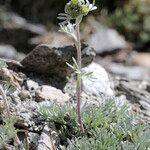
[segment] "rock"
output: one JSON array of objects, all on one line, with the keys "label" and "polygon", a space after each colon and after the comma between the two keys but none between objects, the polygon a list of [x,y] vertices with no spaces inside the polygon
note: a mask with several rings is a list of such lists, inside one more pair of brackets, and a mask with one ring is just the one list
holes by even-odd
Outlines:
[{"label": "rock", "polygon": [[121,36],[119,34],[116,30],[107,28],[105,27],[101,27],[99,24],[99,27],[97,31],[91,35],[91,36],[87,41],[88,44],[95,49],[96,53],[98,54],[108,51],[112,51],[118,49],[122,49],[127,47],[125,39]]},{"label": "rock", "polygon": [[[142,86],[140,85],[144,83],[142,82],[144,81],[135,80],[131,80],[127,78],[118,78],[117,76],[117,79],[114,79],[117,84],[113,84],[115,85],[115,91],[117,95],[118,95],[122,94],[126,96],[126,101],[127,99],[130,104],[130,106],[131,110],[135,112],[137,116],[141,119],[141,121],[145,122],[150,123],[150,99],[149,101],[150,94],[145,86],[146,85]],[[150,83],[145,82],[144,84],[150,84]]]},{"label": "rock", "polygon": [[[46,29],[43,25],[37,24],[36,25],[34,24],[29,23],[28,21],[17,14],[13,12],[9,12],[5,10],[3,10],[3,11],[0,15],[1,25],[6,29],[20,28],[21,29],[27,30],[33,33],[39,35],[43,35],[41,34],[46,33],[47,30]],[[4,18],[7,17],[7,19]]]},{"label": "rock", "polygon": [[60,103],[64,103],[68,101],[69,101],[70,96],[69,98],[68,94],[66,94],[62,93],[62,91],[53,87],[45,85],[43,85],[40,89],[36,90],[35,95],[35,100],[38,102],[48,100]]},{"label": "rock", "polygon": [[150,68],[150,53],[135,53],[131,56],[133,57],[131,58],[133,63],[137,65],[138,65]]},{"label": "rock", "polygon": [[[133,101],[131,100],[134,99],[136,100],[132,102],[138,102],[142,100],[145,101],[143,100],[149,101],[148,98],[150,94],[145,87],[146,86],[140,86],[144,83],[142,81],[127,79],[129,78],[118,78],[113,80],[117,80],[119,82],[115,85],[117,88],[117,90],[123,92],[128,98],[129,96],[129,100]],[[131,98],[132,96],[132,99]]]},{"label": "rock", "polygon": [[17,101],[18,102],[13,105],[11,105],[11,109],[14,108],[14,115],[19,116],[17,124],[19,126],[21,126],[25,128],[30,127],[31,131],[35,126],[35,124],[33,120],[34,120],[33,117],[33,115],[37,107],[38,103],[32,100],[33,99],[28,100],[30,99],[26,99],[26,101],[21,101],[17,100]]},{"label": "rock", "polygon": [[108,96],[114,96],[113,90],[112,90],[110,81],[107,73],[105,69],[99,65],[95,63],[90,64],[88,67],[83,68],[83,71],[86,73],[92,73],[91,75],[87,76],[83,76],[82,82],[83,88],[83,90],[88,94],[90,94],[98,96],[103,96],[101,95]]},{"label": "rock", "polygon": [[146,89],[150,94],[150,83],[149,85],[147,85]]},{"label": "rock", "polygon": [[[142,108],[149,111],[150,109],[150,101],[149,103],[144,101],[140,101],[139,103],[141,104]],[[150,113],[149,114],[150,116]]]},{"label": "rock", "polygon": [[14,59],[17,52],[16,51],[14,47],[10,45],[0,45],[0,56],[1,58]]},{"label": "rock", "polygon": [[2,58],[16,60],[20,61],[21,60],[25,57],[25,54],[23,53],[17,52],[15,48],[11,45],[1,44],[0,47],[0,58]]},{"label": "rock", "polygon": [[31,97],[30,92],[26,90],[22,90],[19,94],[20,99],[23,101],[27,99],[30,99]]},{"label": "rock", "polygon": [[38,142],[38,145],[37,150],[55,150],[56,148],[53,140],[51,136],[51,131],[49,127],[47,126],[49,125],[45,125],[45,126],[42,133]]},{"label": "rock", "polygon": [[[17,91],[15,91],[11,94],[11,98],[13,102],[13,104],[12,102],[13,106],[16,106],[20,104],[21,102],[21,100],[19,96],[19,91],[15,90]],[[16,108],[15,107],[15,109],[16,109]]]},{"label": "rock", "polygon": [[[42,44],[42,45],[37,46],[34,50],[29,53],[26,58],[21,61],[21,63],[27,71],[34,72],[42,74],[46,76],[52,76],[60,78],[66,78],[66,76],[70,76],[72,69],[66,65],[66,62],[73,64],[72,57],[75,57],[76,59],[76,48],[73,46],[68,46],[56,48],[55,47],[51,48],[50,45],[46,45]],[[82,44],[82,62],[83,66],[85,66],[89,65],[92,61],[95,55],[93,48],[92,48],[85,44]]]},{"label": "rock", "polygon": [[25,85],[26,89],[30,91],[34,91],[38,89],[39,86],[38,83],[32,80],[27,80],[25,83]]},{"label": "rock", "polygon": [[1,28],[0,33],[0,43],[4,43],[6,44],[13,45],[16,49],[20,51],[25,52],[29,49],[29,51],[32,47],[33,49],[33,45],[29,45],[29,39],[35,36],[40,35],[46,32],[46,28],[44,26],[36,24],[32,24],[28,22],[28,21],[17,14],[12,12],[9,12],[5,10],[2,10],[0,14],[0,24]]},{"label": "rock", "polygon": [[38,145],[38,141],[40,137],[39,134],[31,132],[28,133],[30,144],[30,148],[34,150],[36,149]]},{"label": "rock", "polygon": [[131,79],[140,80],[144,78],[145,80],[149,80],[149,74],[150,74],[148,70],[145,68],[138,66],[126,66],[122,64],[116,63],[111,63],[108,67],[107,69],[112,73],[118,75],[123,76],[121,77],[126,77]]}]

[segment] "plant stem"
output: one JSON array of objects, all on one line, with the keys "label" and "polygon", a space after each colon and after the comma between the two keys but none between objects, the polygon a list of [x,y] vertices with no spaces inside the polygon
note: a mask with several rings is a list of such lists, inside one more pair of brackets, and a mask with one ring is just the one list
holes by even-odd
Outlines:
[{"label": "plant stem", "polygon": [[9,105],[7,100],[5,92],[0,84],[0,94],[2,97],[4,101],[5,106],[8,117],[12,116],[10,114],[10,112]]},{"label": "plant stem", "polygon": [[81,114],[81,110],[80,106],[81,100],[81,67],[82,69],[81,60],[82,60],[81,55],[81,49],[80,34],[80,23],[82,19],[83,18],[79,16],[76,20],[76,32],[77,40],[75,44],[77,49],[77,59],[78,67],[80,68],[78,68],[80,72],[78,73],[77,74],[77,80],[76,91],[77,107],[77,111],[78,121],[80,128],[81,131],[84,132],[83,123],[82,124]]}]

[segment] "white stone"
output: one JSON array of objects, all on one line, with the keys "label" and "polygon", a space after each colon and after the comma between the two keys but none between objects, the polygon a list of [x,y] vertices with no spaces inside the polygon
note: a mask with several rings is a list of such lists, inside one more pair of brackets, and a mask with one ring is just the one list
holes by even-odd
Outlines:
[{"label": "white stone", "polygon": [[38,83],[32,80],[27,80],[26,83],[27,89],[30,91],[36,90],[39,86]]},{"label": "white stone", "polygon": [[39,88],[35,93],[36,101],[39,101],[37,102],[48,100],[54,102],[63,103],[67,101],[69,101],[70,96],[69,98],[68,94],[65,94],[60,90],[54,87],[46,85],[43,85],[40,90]]},{"label": "white stone", "polygon": [[4,45],[0,45],[0,57],[10,59],[15,58],[16,53],[17,53],[14,47],[10,45],[6,45],[2,44]]},{"label": "white stone", "polygon": [[91,72],[93,73],[89,76],[84,76],[82,77],[82,81],[83,91],[85,91],[87,93],[98,96],[103,96],[101,95],[108,96],[114,96],[114,95],[113,91],[111,87],[111,83],[109,79],[108,75],[105,69],[101,66],[95,63],[90,64],[88,67],[83,68],[83,70],[85,73],[89,73]]},{"label": "white stone", "polygon": [[45,126],[41,135],[40,136],[40,140],[39,138],[37,150],[52,150],[53,149],[54,150],[54,142],[53,144],[54,140],[52,138],[50,133],[51,133],[50,129],[49,129],[48,125],[45,125]]},{"label": "white stone", "polygon": [[120,35],[119,34],[116,30],[102,27],[98,30],[100,31],[95,32],[88,40],[89,41],[87,41],[90,46],[94,48],[97,54],[101,53],[105,51],[111,51],[117,49],[121,49],[126,48],[126,42],[124,38]]}]

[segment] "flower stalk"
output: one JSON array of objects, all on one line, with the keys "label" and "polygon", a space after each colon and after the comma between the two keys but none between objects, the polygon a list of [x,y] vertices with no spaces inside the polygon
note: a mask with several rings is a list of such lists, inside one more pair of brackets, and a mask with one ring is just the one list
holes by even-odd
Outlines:
[{"label": "flower stalk", "polygon": [[[80,127],[81,132],[84,132],[84,129],[81,114],[81,94],[82,90],[81,90],[82,72],[82,62],[81,51],[80,32],[80,24],[82,20],[83,16],[85,16],[91,11],[97,9],[97,8],[95,5],[95,0],[93,0],[93,1],[92,5],[88,0],[70,0],[66,5],[64,10],[65,12],[66,13],[61,13],[58,15],[58,19],[64,20],[64,21],[60,23],[61,32],[64,32],[73,37],[77,51],[77,61],[73,58],[74,65],[71,65],[67,63],[67,65],[75,71],[76,75],[76,80],[77,78],[76,85],[76,91],[77,109],[78,123]],[[71,24],[70,21],[71,20],[75,20],[75,24]]]},{"label": "flower stalk", "polygon": [[80,109],[81,103],[81,79],[82,81],[81,76],[81,72],[82,64],[81,59],[82,61],[81,54],[81,49],[80,34],[80,23],[82,19],[82,16],[79,16],[76,20],[76,31],[75,29],[76,33],[77,41],[75,43],[77,51],[77,63],[79,72],[77,74],[76,92],[77,108],[78,123],[80,127],[80,129],[83,133],[84,131],[84,129],[81,117],[81,107]]}]

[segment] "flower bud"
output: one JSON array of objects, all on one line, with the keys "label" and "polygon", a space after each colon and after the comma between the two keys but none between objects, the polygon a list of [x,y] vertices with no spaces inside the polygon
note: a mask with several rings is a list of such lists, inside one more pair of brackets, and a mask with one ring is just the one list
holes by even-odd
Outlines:
[{"label": "flower bud", "polygon": [[71,16],[73,18],[71,19],[76,19],[76,18],[81,15],[86,15],[89,11],[89,9],[88,5],[82,3],[78,0],[71,0],[70,2],[66,4],[65,9],[65,13]]}]

